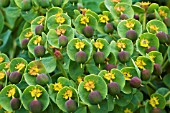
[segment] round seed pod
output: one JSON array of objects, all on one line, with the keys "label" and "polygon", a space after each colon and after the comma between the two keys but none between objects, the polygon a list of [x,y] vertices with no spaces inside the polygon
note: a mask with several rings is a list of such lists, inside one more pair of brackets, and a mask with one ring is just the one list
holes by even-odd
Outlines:
[{"label": "round seed pod", "polygon": [[45,55],[45,50],[44,46],[38,45],[39,46],[35,46],[34,49],[34,53],[36,57],[41,57]]},{"label": "round seed pod", "polygon": [[132,88],[136,88],[140,87],[141,83],[141,79],[137,77],[133,77],[130,81],[130,85]]},{"label": "round seed pod", "polygon": [[44,86],[49,83],[49,77],[45,74],[39,74],[36,78],[36,83],[40,85]]},{"label": "round seed pod", "polygon": [[90,92],[90,93],[88,97],[89,100],[92,105],[95,105],[100,103],[101,101],[102,103],[102,97],[99,91],[94,91]]},{"label": "round seed pod", "polygon": [[147,69],[141,71],[141,76],[142,80],[146,81],[150,79],[151,74],[149,70]]},{"label": "round seed pod", "polygon": [[95,63],[98,64],[104,63],[105,57],[104,58],[104,53],[102,52],[96,52],[95,54],[94,52],[93,58]]},{"label": "round seed pod", "polygon": [[29,38],[25,38],[21,41],[21,45],[22,49],[27,49],[28,41],[29,43]]},{"label": "round seed pod", "polygon": [[76,53],[75,57],[75,61],[78,63],[85,63],[87,60],[87,55],[84,51],[80,50],[80,51]]},{"label": "round seed pod", "polygon": [[15,71],[11,73],[9,77],[9,81],[13,84],[16,84],[20,82],[22,77],[22,75],[17,71]]},{"label": "round seed pod", "polygon": [[27,11],[31,10],[32,6],[32,1],[30,0],[22,0],[21,5],[21,10],[23,11]]},{"label": "round seed pod", "polygon": [[121,14],[120,17],[121,20],[127,20],[129,17],[125,14]]},{"label": "round seed pod", "polygon": [[157,33],[156,36],[158,37],[159,41],[159,42],[163,44],[167,42],[168,37],[166,36],[168,35],[161,31]]},{"label": "round seed pod", "polygon": [[117,66],[112,64],[107,64],[105,68],[108,72],[109,71],[114,68],[117,68]]},{"label": "round seed pod", "polygon": [[119,94],[121,90],[120,91],[120,87],[118,83],[116,82],[111,82],[108,84],[108,88],[109,94],[114,95],[112,96]]},{"label": "round seed pod", "polygon": [[104,31],[107,33],[112,33],[114,29],[113,26],[113,24],[111,23],[106,23],[106,25],[104,27]]},{"label": "round seed pod", "polygon": [[29,106],[31,112],[34,113],[42,113],[42,108],[43,110],[42,103],[41,102],[37,100],[33,100],[33,102],[32,100]]},{"label": "round seed pod", "polygon": [[20,108],[21,104],[21,102],[19,98],[12,98],[10,102],[11,108],[14,110],[18,110]]},{"label": "round seed pod", "polygon": [[10,3],[10,0],[0,0],[1,6],[4,8],[8,7]]},{"label": "round seed pod", "polygon": [[93,36],[94,32],[93,28],[90,26],[85,26],[83,30],[83,33],[85,37],[90,38]]},{"label": "round seed pod", "polygon": [[71,99],[67,100],[65,103],[65,107],[67,111],[67,112],[72,113],[70,112],[75,112],[77,110],[78,106],[77,102]]},{"label": "round seed pod", "polygon": [[59,45],[63,47],[65,47],[68,43],[68,38],[66,36],[62,35],[59,37]]},{"label": "round seed pod", "polygon": [[160,64],[154,64],[154,69],[153,74],[157,75],[161,75],[162,73],[162,69]]},{"label": "round seed pod", "polygon": [[44,27],[41,23],[40,25],[37,25],[35,29],[35,34],[38,35],[42,35],[43,29],[44,31]]},{"label": "round seed pod", "polygon": [[146,49],[146,53],[148,53],[152,51],[156,51],[157,50],[155,46],[152,46]]},{"label": "round seed pod", "polygon": [[130,54],[129,53],[125,51],[122,51],[118,53],[118,58],[121,63],[126,63],[130,58]]},{"label": "round seed pod", "polygon": [[128,30],[126,33],[126,38],[131,39],[129,40],[135,41],[136,40],[138,36],[137,37],[137,32],[134,30]]}]

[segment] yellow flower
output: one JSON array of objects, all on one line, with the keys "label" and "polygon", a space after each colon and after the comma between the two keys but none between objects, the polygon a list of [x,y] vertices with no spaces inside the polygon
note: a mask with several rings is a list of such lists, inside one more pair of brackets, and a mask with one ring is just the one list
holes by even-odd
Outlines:
[{"label": "yellow flower", "polygon": [[35,88],[30,91],[31,96],[35,98],[39,98],[42,94],[42,90],[39,89],[39,88]]},{"label": "yellow flower", "polygon": [[99,15],[100,18],[99,19],[100,22],[103,23],[107,23],[109,21],[109,17],[106,15]]},{"label": "yellow flower", "polygon": [[156,56],[152,55],[149,56],[152,62],[154,63],[155,61],[154,60]]},{"label": "yellow flower", "polygon": [[125,79],[126,80],[131,80],[132,75],[128,72],[123,72]]},{"label": "yellow flower", "polygon": [[126,108],[124,111],[124,113],[133,113],[131,110],[131,109]]},{"label": "yellow flower", "polygon": [[115,6],[114,8],[117,12],[121,13],[126,9],[122,6]]},{"label": "yellow flower", "polygon": [[0,62],[1,64],[4,60],[4,59],[1,55],[0,57]]},{"label": "yellow flower", "polygon": [[78,77],[77,79],[78,83],[79,83],[83,82],[83,77],[79,76]]},{"label": "yellow flower", "polygon": [[64,17],[60,16],[59,16],[57,17],[56,18],[56,22],[59,24],[63,24],[64,23],[66,19]]},{"label": "yellow flower", "polygon": [[40,43],[42,39],[42,38],[43,37],[39,36],[34,40],[33,44],[34,42],[35,45],[40,44]]},{"label": "yellow flower", "polygon": [[43,16],[37,23],[38,24],[42,24],[45,19]]},{"label": "yellow flower", "polygon": [[56,30],[57,35],[59,35],[59,36],[65,33],[66,31],[67,30],[61,28]]},{"label": "yellow flower", "polygon": [[137,66],[141,69],[146,69],[143,67],[147,65],[146,64],[143,60],[139,60],[139,59],[135,62]]},{"label": "yellow flower", "polygon": [[11,87],[11,89],[7,91],[7,96],[10,97],[14,97],[15,93],[16,93],[16,89],[13,87]]},{"label": "yellow flower", "polygon": [[34,66],[30,68],[29,67],[29,72],[27,72],[31,75],[35,76],[39,74],[39,70],[36,64],[35,66]]},{"label": "yellow flower", "polygon": [[88,81],[84,84],[84,88],[88,91],[91,91],[95,88],[94,81],[88,80],[90,81]]},{"label": "yellow flower", "polygon": [[76,49],[83,49],[85,45],[86,44],[82,41],[80,41],[76,43],[75,44]]},{"label": "yellow flower", "polygon": [[26,38],[30,38],[33,34],[33,32],[29,31],[31,32],[27,32],[25,35]]},{"label": "yellow flower", "polygon": [[68,99],[70,99],[72,96],[72,92],[73,94],[72,90],[68,89],[63,95],[63,98]]},{"label": "yellow flower", "polygon": [[59,13],[55,14],[56,17],[58,17],[63,13],[61,12],[57,12]]},{"label": "yellow flower", "polygon": [[167,13],[164,11],[163,10],[159,10],[159,15],[166,18],[167,17]]},{"label": "yellow flower", "polygon": [[53,89],[56,91],[60,91],[58,90],[62,89],[63,86],[62,85],[59,81],[57,84],[56,82],[53,86]]},{"label": "yellow flower", "polygon": [[150,2],[141,2],[140,5],[142,8],[147,9],[148,9],[148,7],[150,4]]},{"label": "yellow flower", "polygon": [[98,49],[103,49],[104,44],[103,44],[99,41],[95,42],[94,41],[94,46]]},{"label": "yellow flower", "polygon": [[13,113],[9,111],[8,111],[4,111],[4,113]]},{"label": "yellow flower", "polygon": [[26,65],[22,62],[23,63],[18,63],[15,68],[16,69],[20,72],[25,66]]},{"label": "yellow flower", "polygon": [[150,30],[152,30],[156,32],[158,32],[158,28],[159,29],[156,25],[150,25],[149,28],[150,26]]},{"label": "yellow flower", "polygon": [[125,25],[127,28],[132,29],[134,27],[135,23],[131,21],[127,21]]},{"label": "yellow flower", "polygon": [[112,0],[112,2],[116,2],[117,3],[121,1],[119,0]]},{"label": "yellow flower", "polygon": [[81,25],[82,24],[86,24],[85,25],[89,23],[89,17],[85,16],[83,16],[80,20]]},{"label": "yellow flower", "polygon": [[149,103],[152,107],[156,108],[156,105],[159,105],[159,101],[158,97],[154,97],[154,96],[150,98]]},{"label": "yellow flower", "polygon": [[117,42],[116,46],[121,49],[122,49],[126,48],[126,44],[122,42]]},{"label": "yellow flower", "polygon": [[140,42],[140,46],[145,47],[149,48],[147,47],[149,47],[149,43],[151,43],[146,39],[142,39]]},{"label": "yellow flower", "polygon": [[5,77],[5,73],[2,71],[0,71],[0,80],[1,80]]},{"label": "yellow flower", "polygon": [[115,80],[115,74],[114,74],[110,72],[109,72],[105,74],[104,77],[106,79],[109,81],[113,80],[114,78]]},{"label": "yellow flower", "polygon": [[6,63],[4,68],[8,69],[10,65],[10,62]]}]

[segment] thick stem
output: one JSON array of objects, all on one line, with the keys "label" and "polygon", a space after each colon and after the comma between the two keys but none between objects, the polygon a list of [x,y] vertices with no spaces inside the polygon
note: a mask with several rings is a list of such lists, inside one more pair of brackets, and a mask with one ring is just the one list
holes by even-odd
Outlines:
[{"label": "thick stem", "polygon": [[64,68],[63,67],[63,66],[60,61],[57,60],[57,65],[58,67],[61,71],[64,77],[68,78],[67,74]]},{"label": "thick stem", "polygon": [[143,27],[143,33],[145,31],[146,27],[146,16],[147,12],[145,11],[143,18],[143,25],[142,23]]},{"label": "thick stem", "polygon": [[168,63],[168,61],[169,63],[168,58],[164,64],[163,62],[162,70],[164,70]]}]

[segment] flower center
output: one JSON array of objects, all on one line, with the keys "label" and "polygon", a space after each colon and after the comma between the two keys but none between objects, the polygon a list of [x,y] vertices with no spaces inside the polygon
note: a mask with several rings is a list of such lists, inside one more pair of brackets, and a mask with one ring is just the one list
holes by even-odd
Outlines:
[{"label": "flower center", "polygon": [[123,72],[123,74],[125,78],[125,80],[131,80],[132,75],[128,72]]},{"label": "flower center", "polygon": [[126,9],[122,6],[115,6],[114,8],[117,12],[121,13]]},{"label": "flower center", "polygon": [[88,91],[91,91],[95,88],[94,81],[88,80],[90,81],[88,81],[84,84],[84,88]]},{"label": "flower center", "polygon": [[68,99],[70,99],[71,98],[73,93],[72,90],[68,89],[63,95],[63,98]]},{"label": "flower center", "polygon": [[142,60],[138,60],[135,62],[137,66],[141,69],[145,69],[144,66],[146,66],[146,63]]},{"label": "flower center", "polygon": [[25,35],[26,38],[30,38],[33,34],[33,32],[29,31],[31,32],[27,32]]},{"label": "flower center", "polygon": [[121,49],[122,49],[126,48],[126,44],[122,42],[117,42],[116,46]]},{"label": "flower center", "polygon": [[59,24],[63,24],[66,20],[64,17],[60,16],[56,17],[56,22]]},{"label": "flower center", "polygon": [[39,45],[42,39],[41,35],[40,37],[39,35],[34,41],[33,43],[36,45]]},{"label": "flower center", "polygon": [[16,93],[16,89],[13,87],[11,87],[11,89],[7,91],[7,96],[10,97],[14,97],[15,93]]},{"label": "flower center", "polygon": [[36,88],[32,89],[32,91],[30,91],[32,97],[36,99],[37,98],[39,98],[42,94],[42,90],[39,89],[39,88]]},{"label": "flower center", "polygon": [[61,90],[63,86],[62,85],[59,81],[57,84],[56,82],[53,86],[53,89],[56,91],[60,91],[60,88]]},{"label": "flower center", "polygon": [[83,16],[80,20],[81,25],[82,24],[86,24],[85,25],[89,23],[89,17],[85,16]]},{"label": "flower center", "polygon": [[96,42],[94,42],[94,46],[98,49],[103,49],[104,46],[105,45],[98,41]]},{"label": "flower center", "polygon": [[112,2],[113,2],[117,3],[121,1],[119,0],[112,0]]},{"label": "flower center", "polygon": [[158,97],[151,97],[149,101],[149,103],[152,107],[156,108],[156,105],[159,105],[159,101]]},{"label": "flower center", "polygon": [[145,47],[149,47],[149,43],[151,43],[146,39],[142,39],[140,42],[140,46]]},{"label": "flower center", "polygon": [[152,30],[156,32],[158,32],[158,28],[159,29],[156,25],[150,25],[150,30]]},{"label": "flower center", "polygon": [[0,71],[0,80],[1,80],[5,77],[5,73],[2,71]]},{"label": "flower center", "polygon": [[125,25],[127,28],[132,29],[134,27],[135,23],[131,21],[127,21]]},{"label": "flower center", "polygon": [[38,24],[42,24],[45,19],[43,16],[37,23]]},{"label": "flower center", "polygon": [[109,72],[105,74],[104,77],[106,79],[109,81],[113,81],[111,80],[115,79],[115,74],[114,74],[110,72]]},{"label": "flower center", "polygon": [[159,15],[166,18],[167,17],[167,13],[164,11],[163,10],[159,10]]},{"label": "flower center", "polygon": [[99,19],[100,22],[103,23],[107,23],[109,21],[109,17],[106,15],[99,15],[100,18]]},{"label": "flower center", "polygon": [[79,76],[78,77],[77,79],[78,83],[79,83],[83,82],[83,77]]},{"label": "flower center", "polygon": [[76,42],[75,45],[76,49],[79,49],[80,50],[84,48],[85,44],[83,41],[78,41],[80,42]]},{"label": "flower center", "polygon": [[152,55],[149,56],[152,62],[154,63],[155,61],[154,60],[156,56]]},{"label": "flower center", "polygon": [[124,111],[124,113],[133,113],[131,110],[131,109],[126,108]]},{"label": "flower center", "polygon": [[59,28],[61,29],[57,29],[56,32],[58,36],[62,35],[67,31],[65,29]]},{"label": "flower center", "polygon": [[23,63],[18,63],[15,68],[16,69],[17,69],[19,73],[25,66],[26,65],[22,62]]},{"label": "flower center", "polygon": [[4,59],[1,55],[0,57],[0,62],[1,64],[4,60]]},{"label": "flower center", "polygon": [[36,76],[38,75],[39,71],[38,67],[36,65],[30,68],[28,73],[31,75]]},{"label": "flower center", "polygon": [[55,14],[56,17],[58,17],[63,13],[61,12],[57,12],[59,13]]}]

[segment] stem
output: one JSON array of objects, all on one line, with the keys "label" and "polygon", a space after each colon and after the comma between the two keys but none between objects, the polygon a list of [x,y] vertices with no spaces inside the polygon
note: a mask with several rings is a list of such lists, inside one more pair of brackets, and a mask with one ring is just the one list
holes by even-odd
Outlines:
[{"label": "stem", "polygon": [[13,28],[9,23],[5,22],[4,21],[4,25],[7,26],[11,31]]},{"label": "stem", "polygon": [[163,65],[166,60],[168,55],[168,48],[164,56],[163,61]]},{"label": "stem", "polygon": [[60,62],[60,61],[57,60],[57,65],[58,67],[61,71],[64,77],[68,78],[67,74],[65,70]]},{"label": "stem", "polygon": [[145,11],[143,19],[143,33],[146,27],[146,16],[147,12]]},{"label": "stem", "polygon": [[168,91],[164,96],[164,98],[168,98],[166,97],[170,95],[170,91]]},{"label": "stem", "polygon": [[169,63],[168,58],[164,64],[163,62],[162,70],[164,70],[168,63],[168,61]]},{"label": "stem", "polygon": [[147,85],[154,90],[156,90],[156,88],[150,81]]}]

